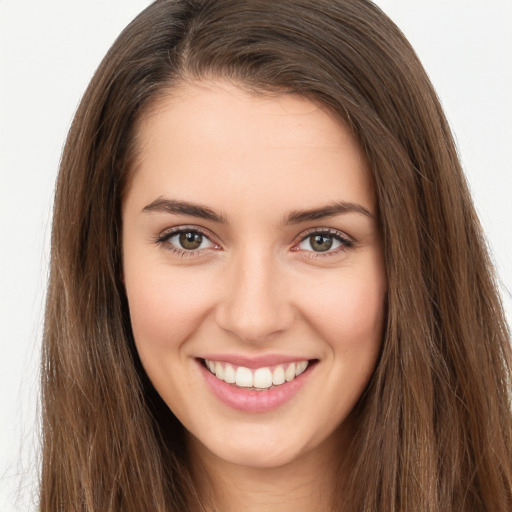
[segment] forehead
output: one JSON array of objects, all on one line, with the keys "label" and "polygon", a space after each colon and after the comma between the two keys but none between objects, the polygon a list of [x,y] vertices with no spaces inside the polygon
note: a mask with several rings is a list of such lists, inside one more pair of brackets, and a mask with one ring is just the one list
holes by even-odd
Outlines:
[{"label": "forehead", "polygon": [[253,94],[226,82],[199,82],[180,86],[157,100],[142,118],[138,127],[138,157],[135,165],[132,186],[145,189],[148,201],[151,195],[180,194],[180,198],[206,202],[225,202],[224,206],[246,199],[247,191],[277,200],[282,204],[289,202],[291,207],[296,208],[296,202],[328,202],[342,199],[366,203],[365,206],[373,209],[374,203],[372,180],[365,157],[356,139],[344,123],[327,110],[307,99],[295,94]]}]

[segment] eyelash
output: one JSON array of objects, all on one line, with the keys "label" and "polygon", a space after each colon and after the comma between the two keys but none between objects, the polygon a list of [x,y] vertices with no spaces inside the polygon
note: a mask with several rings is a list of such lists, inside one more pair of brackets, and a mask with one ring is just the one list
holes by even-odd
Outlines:
[{"label": "eyelash", "polygon": [[[345,251],[354,247],[355,243],[340,231],[330,228],[313,228],[301,234],[299,241],[293,243],[291,250],[295,252],[300,252],[298,246],[305,242],[314,235],[318,235],[334,239],[341,245],[333,250],[328,249],[325,252],[304,250],[305,256],[309,258],[320,258],[332,256]],[[174,236],[186,233],[190,233],[197,234],[205,238],[213,244],[213,248],[220,248],[220,246],[212,241],[212,237],[209,233],[198,227],[194,227],[180,226],[182,227],[173,228],[162,233],[156,238],[155,243],[165,249],[180,257],[201,257],[206,249],[193,249],[191,250],[181,249],[169,243],[169,240]]]},{"label": "eyelash", "polygon": [[198,234],[210,241],[216,249],[220,246],[211,240],[212,236],[208,233],[200,228],[195,226],[193,227],[182,226],[180,227],[174,228],[165,231],[156,238],[155,242],[164,249],[170,251],[174,254],[180,257],[198,257],[202,256],[205,249],[199,249],[191,250],[181,249],[169,243],[169,241],[173,236],[188,233]]},{"label": "eyelash", "polygon": [[293,244],[292,249],[294,251],[299,251],[298,246],[309,239],[314,235],[318,235],[330,238],[332,238],[340,243],[339,247],[338,247],[333,250],[326,250],[325,252],[313,251],[304,251],[306,257],[313,258],[321,258],[333,256],[346,251],[354,247],[355,242],[342,232],[332,228],[313,228],[304,233],[301,234],[299,241]]}]

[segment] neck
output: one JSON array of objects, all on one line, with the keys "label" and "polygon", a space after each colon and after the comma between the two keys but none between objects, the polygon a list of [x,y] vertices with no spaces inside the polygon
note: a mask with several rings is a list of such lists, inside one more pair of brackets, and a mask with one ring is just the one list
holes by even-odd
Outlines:
[{"label": "neck", "polygon": [[193,438],[189,440],[189,452],[191,456],[193,474],[203,505],[208,512],[233,512],[243,510],[247,512],[312,512],[332,512],[334,493],[340,481],[341,458],[345,447],[337,435],[333,435],[314,450],[301,455],[291,462],[279,467],[262,468],[233,464],[218,457]]}]

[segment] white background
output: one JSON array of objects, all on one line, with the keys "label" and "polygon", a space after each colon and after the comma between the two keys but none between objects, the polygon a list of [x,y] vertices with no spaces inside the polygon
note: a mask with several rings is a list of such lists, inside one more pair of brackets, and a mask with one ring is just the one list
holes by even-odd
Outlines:
[{"label": "white background", "polygon": [[[145,0],[0,0],[1,63],[0,68],[0,322],[0,512],[17,512],[35,510],[33,494],[36,485],[38,440],[37,415],[38,362],[45,288],[49,255],[50,216],[53,190],[61,149],[76,106],[97,65],[122,28],[150,2]],[[512,0],[378,0],[377,2],[401,28],[418,52],[437,90],[455,134],[461,156],[498,270],[509,321],[512,315],[512,280],[512,202],[510,198],[512,191]]]}]

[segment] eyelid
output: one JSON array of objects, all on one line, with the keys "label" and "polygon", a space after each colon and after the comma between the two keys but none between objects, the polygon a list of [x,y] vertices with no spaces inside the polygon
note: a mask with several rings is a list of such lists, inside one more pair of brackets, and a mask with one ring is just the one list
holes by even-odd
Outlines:
[{"label": "eyelid", "polygon": [[[220,244],[216,241],[214,236],[210,231],[195,225],[178,225],[164,230],[155,237],[154,242],[155,243],[163,248],[181,256],[200,256],[210,249],[221,249]],[[188,232],[194,232],[199,234],[209,240],[214,245],[211,247],[201,249],[187,250],[170,244],[168,240],[175,235]]]},{"label": "eyelid", "polygon": [[[315,258],[332,256],[341,252],[343,252],[355,246],[355,240],[342,231],[332,228],[311,228],[304,232],[302,232],[292,244],[291,250],[297,252],[302,251],[307,254],[307,257]],[[309,251],[301,249],[298,246],[308,238],[314,234],[334,236],[341,244],[341,246],[333,250],[329,250],[324,252]]]},{"label": "eyelid", "polygon": [[[208,230],[196,225],[178,225],[164,230],[155,237],[154,243],[180,256],[190,257],[197,256],[204,256],[211,248],[219,250],[223,247],[216,241],[216,237]],[[300,234],[293,243],[290,250],[296,252],[303,252],[307,257],[314,258],[332,256],[354,247],[355,243],[354,239],[342,231],[332,228],[311,228]],[[194,232],[198,233],[209,240],[213,245],[213,247],[189,250],[182,249],[167,242],[172,237],[183,232]],[[341,245],[333,250],[328,250],[324,252],[310,251],[299,248],[299,245],[314,234],[327,235],[337,239]]]}]

